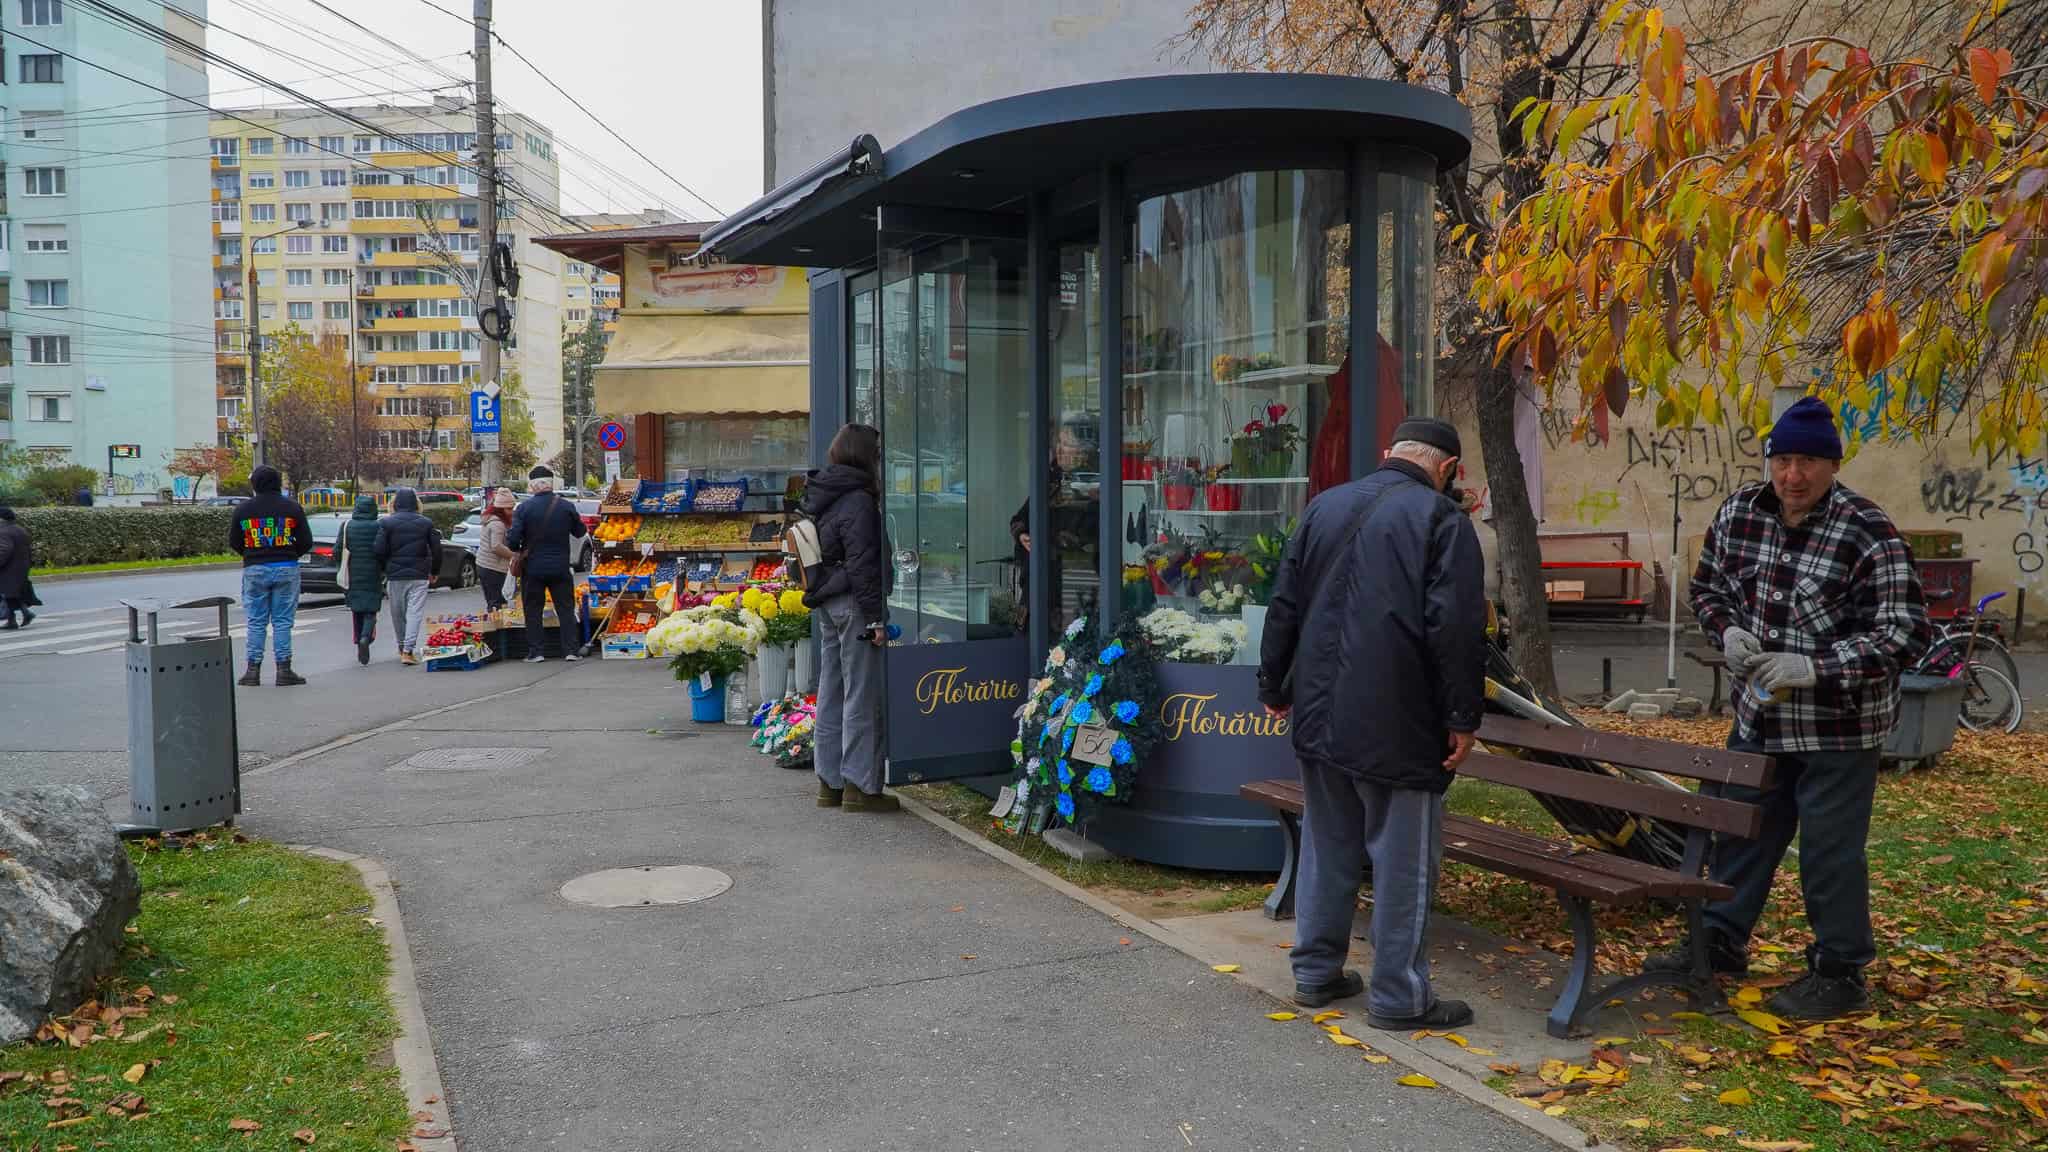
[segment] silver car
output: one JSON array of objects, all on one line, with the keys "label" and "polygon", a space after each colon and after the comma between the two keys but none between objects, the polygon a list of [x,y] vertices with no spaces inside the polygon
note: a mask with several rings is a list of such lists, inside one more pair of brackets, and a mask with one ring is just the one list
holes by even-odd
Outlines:
[{"label": "silver car", "polygon": [[[594,554],[594,538],[587,531],[594,528],[599,518],[599,501],[594,499],[573,499],[573,503],[586,526],[586,536],[571,539],[571,567],[575,572],[587,572],[592,565]],[[481,512],[472,514],[459,523],[446,539],[448,543],[462,547],[473,559],[480,545],[480,531],[482,516]]]}]

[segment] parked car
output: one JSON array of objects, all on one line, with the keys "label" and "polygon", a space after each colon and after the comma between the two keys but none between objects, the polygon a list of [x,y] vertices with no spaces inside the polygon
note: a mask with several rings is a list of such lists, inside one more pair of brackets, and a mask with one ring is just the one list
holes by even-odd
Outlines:
[{"label": "parked car", "polygon": [[[341,530],[350,518],[340,513],[308,514],[308,525],[315,542],[312,551],[301,558],[301,595],[340,595],[343,591],[336,581],[335,553]],[[465,588],[477,583],[477,570],[473,547],[466,549],[445,536],[442,545],[442,563],[430,587]]]},{"label": "parked car", "polygon": [[459,504],[465,502],[465,497],[462,492],[450,490],[418,490],[416,494],[422,507],[433,504]]},{"label": "parked car", "polygon": [[[594,499],[572,500],[586,527],[586,536],[571,540],[571,554],[572,570],[587,573],[593,564],[595,539],[589,532],[595,528],[599,520],[599,501]],[[458,524],[447,538],[447,542],[462,546],[473,558],[480,544],[481,512],[473,513]]]},{"label": "parked car", "polygon": [[218,506],[233,507],[250,498],[246,496],[216,496],[200,502],[205,506]]}]

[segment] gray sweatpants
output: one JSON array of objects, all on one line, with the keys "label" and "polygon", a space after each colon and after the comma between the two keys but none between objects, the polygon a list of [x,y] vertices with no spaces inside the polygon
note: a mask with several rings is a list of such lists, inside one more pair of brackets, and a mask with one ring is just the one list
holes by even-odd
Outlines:
[{"label": "gray sweatpants", "polygon": [[1441,857],[1442,794],[1395,788],[1327,768],[1303,765],[1304,807],[1296,905],[1296,942],[1291,955],[1297,985],[1323,986],[1339,978],[1347,955],[1365,858],[1372,860],[1374,900],[1370,930],[1374,961],[1367,989],[1369,1011],[1380,1016],[1411,1017],[1425,1012],[1436,1002],[1430,987],[1425,935]]},{"label": "gray sweatpants", "polygon": [[861,630],[866,623],[852,596],[839,596],[824,603],[814,615],[819,625],[821,656],[814,728],[814,770],[822,782],[833,789],[851,785],[870,795],[882,793],[882,747],[883,663],[880,649],[870,644]]},{"label": "gray sweatpants", "polygon": [[394,637],[401,652],[418,652],[430,581],[423,579],[396,579],[387,581],[387,593]]}]

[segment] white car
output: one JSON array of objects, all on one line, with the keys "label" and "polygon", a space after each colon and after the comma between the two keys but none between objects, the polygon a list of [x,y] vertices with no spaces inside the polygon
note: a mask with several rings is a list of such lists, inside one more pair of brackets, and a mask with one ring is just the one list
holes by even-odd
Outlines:
[{"label": "white car", "polygon": [[[586,572],[592,567],[595,540],[588,530],[595,527],[599,517],[599,501],[592,499],[572,500],[586,527],[585,536],[571,539],[571,561],[573,571]],[[474,557],[480,545],[481,513],[472,513],[456,526],[447,538],[447,542],[461,547]]]}]

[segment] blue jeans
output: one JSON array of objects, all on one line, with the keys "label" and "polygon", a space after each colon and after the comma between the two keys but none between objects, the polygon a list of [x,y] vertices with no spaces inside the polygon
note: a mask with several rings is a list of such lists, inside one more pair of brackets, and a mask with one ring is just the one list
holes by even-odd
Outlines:
[{"label": "blue jeans", "polygon": [[242,587],[247,633],[245,648],[247,662],[252,665],[262,664],[266,628],[272,634],[276,661],[288,662],[292,656],[292,635],[301,585],[300,565],[294,563],[249,566],[244,569]]}]

